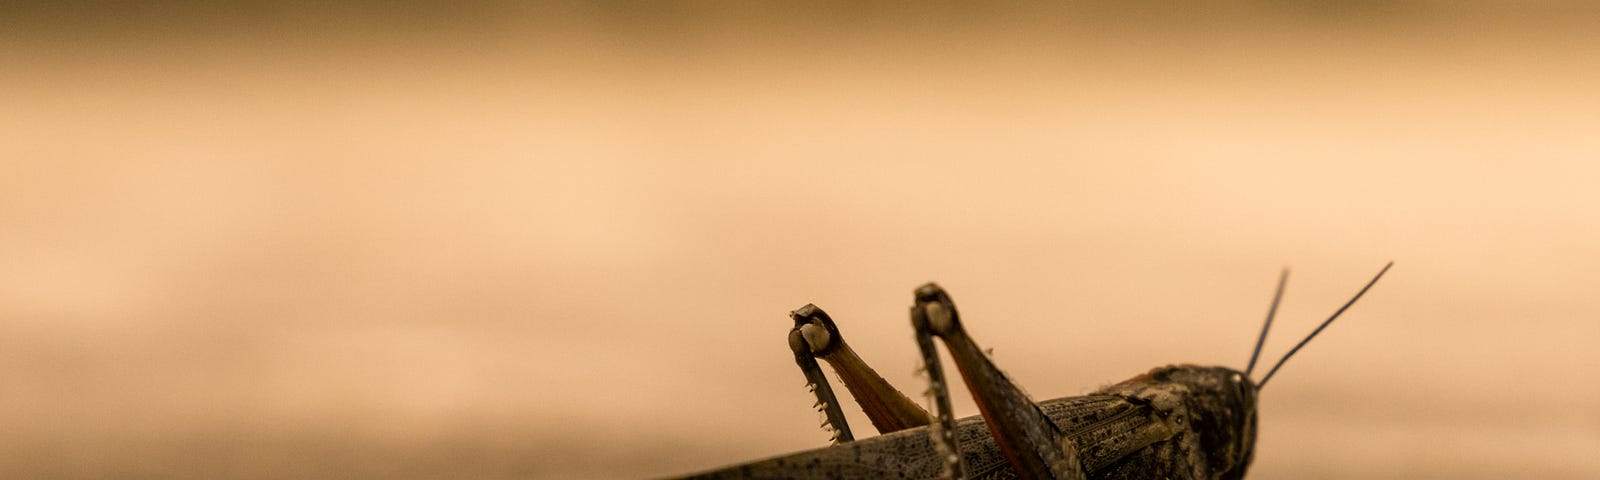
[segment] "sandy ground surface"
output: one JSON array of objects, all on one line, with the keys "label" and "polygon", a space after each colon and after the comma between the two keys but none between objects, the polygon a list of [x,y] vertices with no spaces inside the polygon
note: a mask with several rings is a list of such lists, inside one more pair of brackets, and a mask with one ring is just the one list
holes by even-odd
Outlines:
[{"label": "sandy ground surface", "polygon": [[[1355,10],[1286,10],[1241,3],[1202,12],[1138,6],[1002,11],[634,5],[455,8],[423,2],[324,11],[250,4],[224,11],[179,3],[168,9],[8,6],[0,58],[0,478],[623,478],[673,475],[825,444],[784,343],[788,311],[811,301],[831,311],[856,349],[902,389],[919,390],[905,309],[917,284],[936,279],[952,292],[972,332],[1036,398],[1076,395],[1169,362],[1243,366],[1281,266],[1295,269],[1266,357],[1276,358],[1391,259],[1397,266],[1364,301],[1289,364],[1264,394],[1254,478],[1600,478],[1600,192],[1600,36],[1594,11],[1552,3],[1510,13],[1483,6],[1372,3]],[[958,391],[956,410],[977,413]],[[850,408],[859,435],[870,427]]]}]

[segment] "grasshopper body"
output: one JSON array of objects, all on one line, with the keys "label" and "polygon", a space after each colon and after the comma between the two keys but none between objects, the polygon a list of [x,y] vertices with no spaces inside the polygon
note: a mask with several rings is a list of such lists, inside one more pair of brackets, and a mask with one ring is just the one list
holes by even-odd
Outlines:
[{"label": "grasshopper body", "polygon": [[[1092,479],[1240,479],[1249,462],[1254,433],[1254,388],[1240,372],[1224,368],[1184,365],[1163,367],[1087,396],[1067,397],[1039,402],[1039,408],[1078,448],[1084,469]],[[865,439],[733,466],[690,477],[698,479],[836,479],[941,478],[944,469],[929,427],[918,427]],[[956,436],[969,479],[1018,479],[979,415],[955,421]]]},{"label": "grasshopper body", "polygon": [[[1257,394],[1283,363],[1361,297],[1392,265],[1392,261],[1352,298],[1284,356],[1258,383],[1250,377],[1287,281],[1285,269],[1248,367],[1243,372],[1225,367],[1178,365],[1160,367],[1087,395],[1034,403],[1001,371],[966,332],[948,294],[934,283],[917,289],[910,315],[929,385],[925,394],[934,408],[931,415],[885,381],[848,346],[830,316],[811,304],[790,313],[795,325],[789,336],[790,347],[817,399],[816,406],[838,445],[736,465],[688,477],[703,479],[743,479],[1012,478],[1069,480],[1126,479],[1236,480],[1243,478],[1253,456],[1257,424]],[[855,441],[828,380],[816,361],[817,357],[829,362],[882,436]],[[934,341],[942,340],[981,412],[981,417],[952,418],[947,386]]]}]

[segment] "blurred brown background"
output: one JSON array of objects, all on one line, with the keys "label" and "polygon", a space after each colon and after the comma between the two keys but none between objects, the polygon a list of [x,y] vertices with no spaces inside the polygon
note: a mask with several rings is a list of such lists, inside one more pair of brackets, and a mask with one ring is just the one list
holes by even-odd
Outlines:
[{"label": "blurred brown background", "polygon": [[[630,478],[679,474],[825,444],[784,340],[789,310],[812,301],[834,313],[852,344],[903,390],[920,390],[905,311],[915,286],[934,279],[952,291],[975,335],[1036,398],[1076,395],[1169,362],[1244,366],[1280,266],[1295,268],[1267,358],[1273,361],[1391,258],[1398,265],[1365,300],[1288,365],[1265,393],[1254,478],[1600,478],[1600,192],[1600,9],[1583,2],[1107,2],[1066,6],[824,2],[391,3],[7,2],[0,5],[0,478]],[[851,407],[858,435],[871,428]],[[977,413],[960,391],[957,411]]]}]

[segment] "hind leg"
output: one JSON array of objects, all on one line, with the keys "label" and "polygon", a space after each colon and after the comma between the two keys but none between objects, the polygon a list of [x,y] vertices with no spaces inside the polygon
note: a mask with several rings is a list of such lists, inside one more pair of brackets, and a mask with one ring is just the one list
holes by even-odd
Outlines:
[{"label": "hind leg", "polygon": [[845,341],[829,315],[815,305],[807,305],[791,313],[794,325],[789,334],[790,346],[810,385],[815,385],[814,391],[825,414],[835,430],[842,430],[844,434],[840,441],[850,441],[848,429],[841,412],[829,411],[828,406],[838,409],[838,402],[815,360],[819,357],[830,364],[873,424],[881,434],[929,424],[928,414],[888,382],[855,353]]},{"label": "hind leg", "polygon": [[931,283],[916,290],[915,303],[911,310],[912,322],[929,368],[934,393],[939,399],[939,421],[945,423],[949,417],[948,394],[941,374],[934,376],[938,359],[931,351],[933,336],[943,340],[997,443],[1019,477],[1029,479],[1083,480],[1087,478],[1076,451],[1076,446],[1060,432],[1052,421],[1008,378],[992,362],[965,331],[952,301],[942,288]]}]

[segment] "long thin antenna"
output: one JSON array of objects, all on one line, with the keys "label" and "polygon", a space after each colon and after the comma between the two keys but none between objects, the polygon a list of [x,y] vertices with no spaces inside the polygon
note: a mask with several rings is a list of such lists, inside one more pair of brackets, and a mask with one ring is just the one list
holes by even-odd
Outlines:
[{"label": "long thin antenna", "polygon": [[1287,278],[1289,274],[1289,270],[1286,266],[1281,272],[1273,298],[1267,314],[1265,322],[1251,356],[1244,376],[1248,378],[1258,360],[1259,355],[1262,349],[1277,309],[1285,289]]},{"label": "long thin antenna", "polygon": [[1257,385],[1257,391],[1261,390],[1285,362],[1359,299],[1393,266],[1394,262],[1390,261],[1361,290],[1341,307],[1310,334],[1293,348],[1282,358],[1275,365]]}]

